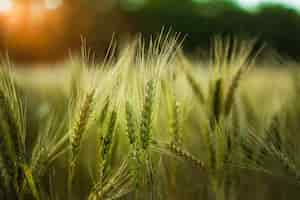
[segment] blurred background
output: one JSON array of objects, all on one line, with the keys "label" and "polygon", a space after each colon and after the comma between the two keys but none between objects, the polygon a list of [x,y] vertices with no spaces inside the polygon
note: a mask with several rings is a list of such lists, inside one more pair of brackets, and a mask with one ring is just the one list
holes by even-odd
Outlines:
[{"label": "blurred background", "polygon": [[0,0],[0,51],[2,55],[7,53],[14,62],[23,63],[49,63],[61,61],[68,57],[71,52],[79,51],[82,45],[82,38],[86,39],[86,45],[95,55],[97,59],[102,60],[114,33],[116,38],[120,40],[133,36],[137,33],[142,33],[146,37],[160,32],[163,26],[166,30],[170,29],[175,32],[179,32],[186,36],[184,47],[185,51],[191,54],[196,54],[201,50],[209,49],[209,42],[214,35],[226,35],[231,34],[258,39],[260,43],[264,43],[284,56],[291,59],[298,60],[300,51],[300,0]]}]

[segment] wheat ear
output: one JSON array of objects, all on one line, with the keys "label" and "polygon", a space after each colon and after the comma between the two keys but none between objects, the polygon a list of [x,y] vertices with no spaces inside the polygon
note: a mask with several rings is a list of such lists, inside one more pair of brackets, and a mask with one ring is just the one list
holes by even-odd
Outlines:
[{"label": "wheat ear", "polygon": [[86,95],[83,104],[80,109],[78,118],[75,122],[75,124],[71,131],[70,135],[71,155],[69,169],[68,186],[69,194],[71,193],[71,189],[73,184],[74,174],[75,169],[77,164],[79,154],[81,146],[82,138],[83,135],[86,130],[90,115],[92,111],[92,105],[94,100],[95,90],[93,89],[87,94]]},{"label": "wheat ear", "polygon": [[146,89],[146,93],[145,95],[143,108],[142,112],[140,130],[140,135],[141,145],[144,150],[146,150],[148,147],[152,139],[151,132],[152,120],[153,108],[155,92],[155,84],[153,80],[151,80],[147,82]]}]

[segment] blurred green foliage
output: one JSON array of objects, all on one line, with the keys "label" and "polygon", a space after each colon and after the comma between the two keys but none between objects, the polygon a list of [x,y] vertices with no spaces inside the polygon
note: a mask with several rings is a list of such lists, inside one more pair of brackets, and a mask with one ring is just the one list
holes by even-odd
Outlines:
[{"label": "blurred green foliage", "polygon": [[270,47],[279,51],[282,55],[294,58],[298,58],[300,50],[300,39],[298,36],[300,32],[300,16],[296,9],[288,8],[280,5],[264,4],[259,7],[254,13],[241,8],[235,3],[231,1],[221,1],[223,0],[208,1],[201,3],[197,3],[187,0],[165,0],[163,1],[152,1],[142,9],[131,13],[138,21],[139,30],[146,34],[160,31],[162,27],[169,27],[174,31],[179,32],[187,36],[185,46],[187,50],[192,51],[199,47],[207,49],[210,39],[215,35],[239,35],[243,37],[257,38],[262,42],[266,43]]},{"label": "blurred green foliage", "polygon": [[46,13],[47,20],[40,25],[32,25],[25,16],[16,32],[12,32],[5,26],[6,20],[0,13],[0,48],[3,52],[7,50],[13,59],[24,61],[45,60],[56,60],[69,55],[70,49],[74,51],[79,50],[82,44],[82,38],[86,39],[87,45],[95,54],[99,58],[103,58],[114,33],[119,39],[141,32],[146,38],[155,33],[161,32],[162,28],[169,29],[175,32],[179,32],[186,37],[183,48],[188,52],[195,53],[199,49],[208,49],[211,38],[216,35],[236,35],[249,38],[258,38],[260,44],[265,43],[270,48],[274,49],[284,56],[295,59],[299,59],[300,45],[300,15],[297,9],[277,4],[262,4],[255,10],[250,11],[242,8],[233,0],[119,0],[65,0],[63,5],[57,9]]}]

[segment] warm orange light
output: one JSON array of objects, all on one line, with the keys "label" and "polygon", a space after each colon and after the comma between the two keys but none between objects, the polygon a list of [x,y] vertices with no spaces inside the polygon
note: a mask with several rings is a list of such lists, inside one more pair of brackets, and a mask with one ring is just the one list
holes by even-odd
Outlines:
[{"label": "warm orange light", "polygon": [[45,14],[45,8],[43,4],[39,3],[33,3],[31,6],[30,14],[31,18],[31,22],[33,23],[37,23],[38,24],[44,20]]},{"label": "warm orange light", "polygon": [[63,1],[64,0],[45,0],[45,7],[50,10],[52,10],[56,9],[62,5]]},{"label": "warm orange light", "polygon": [[9,11],[13,8],[13,4],[12,0],[0,0],[0,12],[5,12]]}]

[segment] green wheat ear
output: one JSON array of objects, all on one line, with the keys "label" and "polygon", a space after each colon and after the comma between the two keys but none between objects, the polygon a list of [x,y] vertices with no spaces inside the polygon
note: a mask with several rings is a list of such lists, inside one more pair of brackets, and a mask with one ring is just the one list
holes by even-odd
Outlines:
[{"label": "green wheat ear", "polygon": [[173,143],[180,146],[182,143],[182,137],[180,131],[181,133],[180,116],[181,112],[180,111],[180,104],[175,99],[172,103],[172,112],[170,118],[170,125],[169,130],[170,134],[172,137],[172,143]]},{"label": "green wheat ear", "polygon": [[109,153],[111,149],[113,140],[113,138],[115,130],[117,118],[117,113],[116,111],[112,111],[108,125],[107,131],[105,135],[101,138],[102,142],[100,143],[102,144],[101,151],[101,158],[104,160],[108,159]]},{"label": "green wheat ear", "polygon": [[23,146],[21,137],[20,128],[18,127],[17,120],[14,115],[14,112],[11,107],[9,103],[9,97],[6,96],[3,91],[0,91],[0,95],[1,113],[3,119],[2,123],[6,131],[7,131],[6,136],[4,134],[4,136],[7,140],[7,148],[8,148],[12,151],[11,154],[16,154],[16,156],[21,156],[21,154],[24,154],[22,145]]},{"label": "green wheat ear", "polygon": [[72,162],[76,162],[78,154],[80,150],[80,148],[82,137],[87,127],[88,122],[90,115],[92,111],[92,106],[95,92],[93,89],[91,92],[86,95],[84,102],[81,108],[80,109],[79,117],[75,123],[75,124],[71,132],[71,136],[70,140],[72,153]]},{"label": "green wheat ear", "polygon": [[144,150],[146,150],[148,147],[152,139],[151,132],[152,120],[153,108],[155,92],[155,85],[154,80],[150,80],[149,82],[148,80],[146,87],[146,91],[144,99],[144,103],[142,112],[140,128],[140,135],[141,145]]},{"label": "green wheat ear", "polygon": [[82,106],[80,107],[78,119],[76,119],[75,123],[72,129],[71,130],[70,136],[71,154],[69,170],[69,178],[68,187],[70,193],[73,184],[74,174],[77,163],[81,145],[83,135],[86,130],[90,115],[92,111],[92,105],[94,100],[95,90],[93,90],[86,94],[85,99]]},{"label": "green wheat ear", "polygon": [[136,131],[136,126],[135,122],[133,109],[130,103],[128,102],[126,102],[126,130],[130,145],[135,145],[137,140]]},{"label": "green wheat ear", "polygon": [[15,170],[16,170],[17,166],[17,158],[15,149],[15,145],[14,145],[9,133],[8,127],[7,123],[3,120],[1,115],[1,128],[2,130],[0,134],[0,151],[1,161],[1,165],[4,171],[1,172],[3,173],[5,172],[4,176],[6,180],[11,179],[13,178]]},{"label": "green wheat ear", "polygon": [[109,173],[111,161],[113,146],[114,141],[115,137],[114,137],[116,129],[117,123],[117,119],[118,113],[114,110],[110,113],[110,117],[105,131],[102,136],[100,136],[99,146],[98,169],[99,179],[100,177],[100,182],[103,182],[104,179],[106,174]]},{"label": "green wheat ear", "polygon": [[126,129],[128,140],[129,140],[130,148],[129,156],[130,160],[129,166],[130,168],[130,172],[135,189],[139,189],[141,185],[140,184],[142,176],[142,168],[141,153],[140,148],[138,142],[137,131],[133,108],[129,102],[127,102],[126,105]]},{"label": "green wheat ear", "polygon": [[163,147],[170,151],[172,153],[176,156],[183,159],[184,160],[190,162],[199,168],[199,169],[204,170],[205,170],[205,165],[202,161],[198,159],[187,151],[182,148],[179,146],[173,143],[169,144],[164,144],[164,146]]},{"label": "green wheat ear", "polygon": [[5,168],[3,172],[5,177],[5,181],[11,181],[6,183],[10,186],[9,190],[16,194],[11,196],[17,196],[22,197],[22,193],[19,193],[23,180],[24,174],[20,164],[24,164],[26,162],[25,153],[25,140],[24,119],[24,115],[23,108],[16,90],[15,82],[13,79],[11,72],[9,68],[5,68],[0,70],[0,109],[1,123],[0,125],[2,130],[0,134],[0,156],[2,157],[1,161],[2,161],[1,165]]}]

